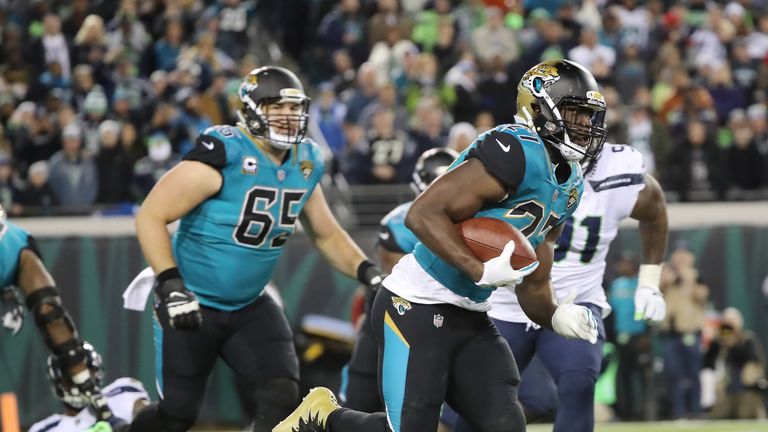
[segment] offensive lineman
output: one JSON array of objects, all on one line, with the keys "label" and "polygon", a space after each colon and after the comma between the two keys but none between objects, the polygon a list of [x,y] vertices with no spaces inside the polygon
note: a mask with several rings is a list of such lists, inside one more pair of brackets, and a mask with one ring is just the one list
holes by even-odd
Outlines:
[{"label": "offensive lineman", "polygon": [[[520,377],[510,349],[486,313],[490,307],[487,299],[496,288],[515,289],[527,314],[538,324],[567,337],[597,341],[596,323],[590,309],[567,302],[556,304],[549,280],[555,241],[569,215],[575,211],[584,185],[579,160],[594,155],[605,140],[605,104],[593,76],[582,66],[564,59],[540,63],[524,74],[520,85],[533,94],[536,103],[519,111],[515,124],[501,125],[481,135],[438,180],[416,199],[407,215],[406,225],[421,239],[414,252],[401,259],[376,296],[372,312],[372,324],[379,341],[381,384],[387,413],[365,414],[338,407],[328,389],[313,389],[295,412],[275,428],[275,432],[293,432],[307,423],[337,432],[362,431],[424,432],[436,430],[441,404],[446,400],[478,430],[485,432],[525,430],[525,420],[516,396]],[[453,224],[473,217],[493,217],[511,224],[522,230],[536,250],[538,261],[521,269],[513,269],[509,261],[515,242],[508,242],[501,255],[484,263],[477,259],[458,236]]]},{"label": "offensive lineman", "polygon": [[[92,412],[87,405],[87,401],[81,395],[73,393],[71,385],[57,358],[49,355],[47,362],[47,375],[51,383],[55,395],[63,404],[66,411],[62,414],[54,414],[32,425],[28,432],[81,432],[92,426],[97,421]],[[118,417],[130,423],[137,412],[149,403],[149,396],[141,382],[131,378],[124,377],[117,379],[102,389],[109,408]],[[100,356],[89,343],[84,342],[84,348],[87,353],[87,367],[101,386],[105,374]]]},{"label": "offensive lineman", "polygon": [[[239,90],[242,107],[238,126],[215,126],[198,135],[194,149],[158,182],[142,205],[136,219],[137,233],[144,255],[156,275],[155,294],[156,378],[161,401],[144,409],[130,425],[133,432],[181,432],[193,427],[202,401],[207,379],[219,356],[253,389],[257,407],[253,431],[268,431],[294,408],[298,397],[298,362],[291,330],[282,310],[263,292],[286,241],[293,232],[298,218],[318,249],[334,268],[371,286],[381,281],[381,274],[335,220],[326,203],[322,189],[317,186],[324,172],[324,160],[315,143],[304,139],[307,126],[309,101],[298,78],[287,69],[270,66],[254,70],[244,78]],[[165,225],[181,218],[178,232],[171,239]]]}]

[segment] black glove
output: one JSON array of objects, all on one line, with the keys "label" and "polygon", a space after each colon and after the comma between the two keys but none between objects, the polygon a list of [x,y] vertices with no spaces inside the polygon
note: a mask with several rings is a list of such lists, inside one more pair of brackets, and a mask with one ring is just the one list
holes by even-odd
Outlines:
[{"label": "black glove", "polygon": [[365,313],[370,314],[376,294],[387,274],[382,271],[378,266],[367,260],[364,260],[359,266],[357,272],[357,279],[366,286],[365,301]]},{"label": "black glove", "polygon": [[12,331],[12,335],[16,335],[22,327],[25,311],[24,305],[20,297],[16,288],[12,286],[8,286],[2,289],[0,309],[0,314],[2,317],[2,326]]},{"label": "black glove", "polygon": [[154,307],[157,318],[164,328],[170,328],[193,331],[197,330],[201,327],[202,321],[200,306],[194,293],[186,289],[177,268],[172,268],[162,272],[157,276],[154,289],[156,295]]}]

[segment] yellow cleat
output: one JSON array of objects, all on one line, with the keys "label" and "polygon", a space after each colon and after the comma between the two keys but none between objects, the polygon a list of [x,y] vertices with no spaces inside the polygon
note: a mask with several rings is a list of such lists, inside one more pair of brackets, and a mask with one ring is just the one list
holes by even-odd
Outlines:
[{"label": "yellow cleat", "polygon": [[328,416],[334,411],[340,408],[334,395],[330,390],[324,387],[317,387],[311,389],[300,405],[288,417],[273,428],[272,432],[322,432],[326,430]]}]

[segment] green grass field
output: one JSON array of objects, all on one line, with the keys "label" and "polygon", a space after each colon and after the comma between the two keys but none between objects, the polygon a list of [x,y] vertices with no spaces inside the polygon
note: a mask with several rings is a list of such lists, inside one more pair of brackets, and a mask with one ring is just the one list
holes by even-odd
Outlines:
[{"label": "green grass field", "polygon": [[[678,422],[616,423],[608,423],[598,424],[596,428],[596,432],[697,432],[768,432],[768,421],[680,421]],[[551,425],[530,425],[527,432],[552,432]]]}]

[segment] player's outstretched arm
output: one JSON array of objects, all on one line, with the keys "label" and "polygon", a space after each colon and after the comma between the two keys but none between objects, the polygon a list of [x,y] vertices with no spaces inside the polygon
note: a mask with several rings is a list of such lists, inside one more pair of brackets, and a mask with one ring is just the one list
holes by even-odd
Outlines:
[{"label": "player's outstretched arm", "polygon": [[65,371],[70,374],[72,382],[87,399],[98,419],[108,421],[121,421],[114,417],[108,406],[95,378],[91,374],[86,364],[87,354],[80,339],[75,325],[62,302],[54,281],[36,252],[30,249],[25,249],[21,252],[18,270],[18,285],[26,297],[27,306],[32,313],[44,341],[50,350],[55,355]]},{"label": "player's outstretched arm", "polygon": [[317,186],[305,205],[300,216],[300,222],[314,244],[332,267],[346,275],[355,278],[371,287],[377,285],[381,282],[383,274],[380,269],[371,263],[361,249],[341,226],[333,215],[328,205],[321,187]]},{"label": "player's outstretched arm", "polygon": [[503,199],[507,192],[502,183],[490,174],[479,160],[472,158],[450,171],[444,174],[431,184],[429,188],[420,194],[408,211],[405,222],[407,227],[432,251],[451,264],[463,271],[475,281],[479,281],[483,277],[484,263],[474,256],[460,237],[454,225],[475,215],[485,202],[497,202]]},{"label": "player's outstretched arm", "polygon": [[638,286],[635,296],[635,319],[640,320],[644,319],[653,325],[663,321],[667,309],[659,288],[661,275],[661,264],[666,252],[668,237],[668,223],[665,198],[661,187],[655,178],[649,174],[645,176],[645,187],[640,193],[630,216],[639,221],[639,226],[642,246],[643,262],[640,268]]},{"label": "player's outstretched arm", "polygon": [[167,228],[167,224],[179,219],[201,203],[219,191],[222,184],[222,178],[219,171],[207,164],[195,161],[183,161],[164,175],[153,188],[139,209],[136,219],[136,230],[143,254],[155,273],[159,274],[165,270],[176,266],[172,253],[170,237]]}]

